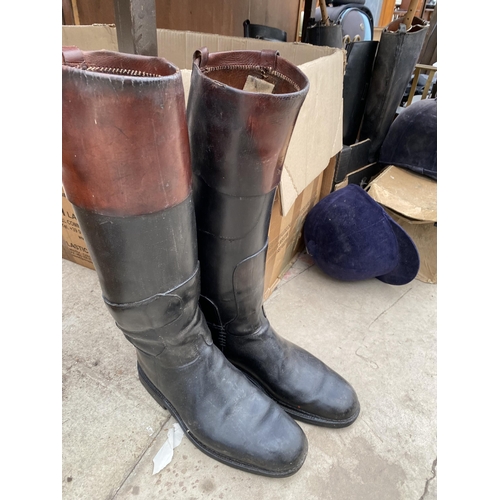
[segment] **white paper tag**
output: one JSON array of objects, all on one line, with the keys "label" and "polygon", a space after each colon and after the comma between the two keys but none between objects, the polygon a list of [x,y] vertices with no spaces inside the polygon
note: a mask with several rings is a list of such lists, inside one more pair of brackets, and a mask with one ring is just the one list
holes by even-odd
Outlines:
[{"label": "white paper tag", "polygon": [[251,75],[248,75],[247,79],[243,88],[244,91],[260,93],[265,93],[270,94],[273,92],[275,85],[271,83]]}]

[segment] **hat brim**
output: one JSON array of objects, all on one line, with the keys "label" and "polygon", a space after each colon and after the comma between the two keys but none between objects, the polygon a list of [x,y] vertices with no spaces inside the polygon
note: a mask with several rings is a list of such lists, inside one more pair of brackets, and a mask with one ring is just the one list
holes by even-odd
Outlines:
[{"label": "hat brim", "polygon": [[393,285],[403,285],[409,283],[417,276],[420,266],[420,260],[418,251],[413,241],[409,236],[391,217],[387,216],[397,240],[399,248],[399,260],[398,264],[391,272],[377,277],[382,282]]}]

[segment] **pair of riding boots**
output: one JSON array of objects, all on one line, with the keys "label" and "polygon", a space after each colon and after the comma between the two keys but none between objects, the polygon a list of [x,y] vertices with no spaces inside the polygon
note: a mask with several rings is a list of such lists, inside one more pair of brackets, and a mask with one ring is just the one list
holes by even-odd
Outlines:
[{"label": "pair of riding boots", "polygon": [[272,51],[232,51],[209,54],[205,48],[194,53],[190,90],[186,108],[181,72],[166,59],[104,51],[83,52],[76,47],[64,47],[62,64],[63,184],[67,197],[71,201],[99,279],[104,301],[120,330],[136,349],[139,380],[154,399],[174,416],[191,442],[207,455],[229,466],[270,477],[286,477],[298,471],[307,456],[307,440],[296,420],[327,427],[343,427],[352,424],[359,414],[359,403],[353,388],[339,375],[309,353],[276,334],[263,311],[264,274],[271,209],[294,124],[310,86],[307,78],[298,68]]}]

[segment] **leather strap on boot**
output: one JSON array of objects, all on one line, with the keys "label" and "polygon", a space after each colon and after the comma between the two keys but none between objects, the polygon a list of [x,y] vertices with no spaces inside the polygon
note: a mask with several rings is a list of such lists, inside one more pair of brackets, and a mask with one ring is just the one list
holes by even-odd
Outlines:
[{"label": "leather strap on boot", "polygon": [[67,46],[62,48],[62,63],[65,65],[82,69],[87,69],[87,65],[85,64],[84,55],[82,51],[78,47],[74,46]]}]

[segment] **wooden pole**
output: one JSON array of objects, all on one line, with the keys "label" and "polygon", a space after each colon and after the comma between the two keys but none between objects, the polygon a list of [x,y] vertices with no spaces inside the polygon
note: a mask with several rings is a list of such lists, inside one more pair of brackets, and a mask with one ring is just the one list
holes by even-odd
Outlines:
[{"label": "wooden pole", "polygon": [[76,0],[71,0],[72,7],[74,20],[74,24],[76,25],[80,25],[80,23],[78,7]]},{"label": "wooden pole", "polygon": [[404,19],[404,23],[407,31],[411,28],[413,19],[416,13],[416,11],[418,6],[419,0],[411,0],[410,3],[408,10],[405,15]]},{"label": "wooden pole", "polygon": [[378,21],[374,19],[374,27],[385,27],[393,20],[395,5],[396,0],[384,0],[382,6]]},{"label": "wooden pole", "polygon": [[328,13],[326,5],[326,0],[319,0],[319,4],[322,16],[321,25],[326,26],[330,26],[331,24]]},{"label": "wooden pole", "polygon": [[155,0],[114,0],[115,16],[115,21],[117,32],[118,48],[120,52],[142,55],[153,56],[158,56],[157,48],[156,5]]}]

